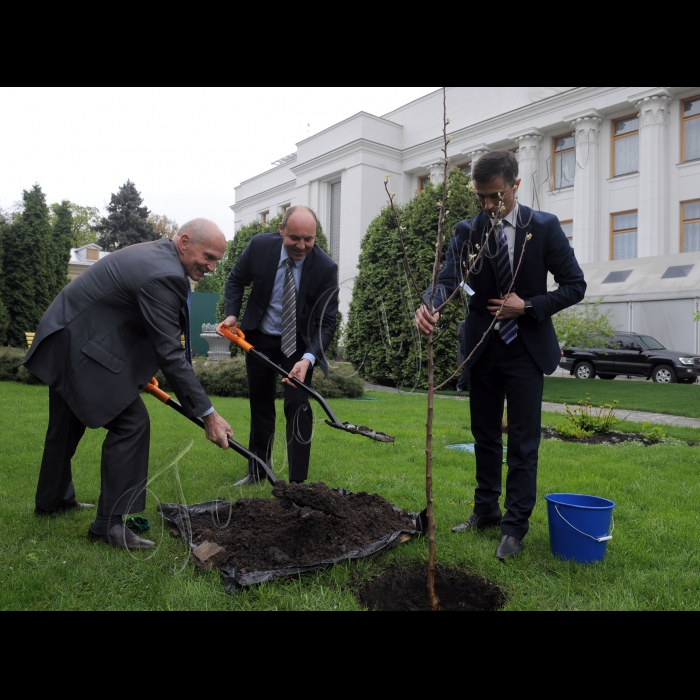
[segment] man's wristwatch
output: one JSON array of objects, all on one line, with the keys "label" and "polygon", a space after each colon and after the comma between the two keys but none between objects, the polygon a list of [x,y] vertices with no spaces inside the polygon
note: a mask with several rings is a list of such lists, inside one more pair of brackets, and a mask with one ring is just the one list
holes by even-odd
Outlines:
[{"label": "man's wristwatch", "polygon": [[524,299],[525,305],[525,309],[524,314],[529,316],[533,318],[537,318],[536,313],[534,309],[530,300],[528,299]]}]

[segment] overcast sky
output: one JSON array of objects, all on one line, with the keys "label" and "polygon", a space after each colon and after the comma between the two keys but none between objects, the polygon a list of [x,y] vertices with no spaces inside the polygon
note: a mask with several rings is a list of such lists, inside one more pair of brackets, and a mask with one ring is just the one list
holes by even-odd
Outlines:
[{"label": "overcast sky", "polygon": [[199,216],[215,220],[230,238],[234,232],[233,220],[234,188],[243,181],[270,168],[272,162],[295,151],[297,143],[361,111],[380,116],[439,88],[427,87],[0,87],[0,207],[9,210],[34,183],[40,184],[50,204],[66,199],[84,206],[104,207],[112,194],[129,178],[135,183],[150,210],[182,223]]}]

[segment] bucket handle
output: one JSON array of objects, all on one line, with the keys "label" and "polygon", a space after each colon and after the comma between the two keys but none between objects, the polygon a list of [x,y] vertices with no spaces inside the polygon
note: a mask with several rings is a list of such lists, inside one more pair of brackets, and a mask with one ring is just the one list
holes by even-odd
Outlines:
[{"label": "bucket handle", "polygon": [[599,538],[594,537],[583,532],[574,526],[567,520],[564,517],[559,510],[559,506],[555,506],[556,511],[560,518],[575,531],[584,536],[598,543],[608,542],[613,540],[613,535],[615,530],[615,526],[614,515],[612,518],[612,531],[610,536]]}]

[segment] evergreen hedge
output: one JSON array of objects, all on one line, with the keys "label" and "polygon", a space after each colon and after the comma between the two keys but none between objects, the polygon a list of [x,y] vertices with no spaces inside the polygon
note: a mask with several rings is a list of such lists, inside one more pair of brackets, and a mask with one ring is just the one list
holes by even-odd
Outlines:
[{"label": "evergreen hedge", "polygon": [[[387,206],[370,225],[362,243],[358,277],[355,283],[345,335],[345,357],[368,381],[405,388],[427,388],[427,342],[414,326],[415,312],[422,302],[414,290],[407,270],[392,210]],[[410,266],[422,293],[429,288],[434,262],[442,188],[430,184],[406,205],[399,207]],[[456,371],[458,347],[457,328],[466,315],[466,299],[459,297],[442,314],[440,329],[455,315],[446,333],[435,346],[436,382],[441,383]],[[443,261],[457,223],[473,216],[479,209],[473,196],[467,189],[468,179],[460,169],[450,174],[448,211],[442,255]]]}]

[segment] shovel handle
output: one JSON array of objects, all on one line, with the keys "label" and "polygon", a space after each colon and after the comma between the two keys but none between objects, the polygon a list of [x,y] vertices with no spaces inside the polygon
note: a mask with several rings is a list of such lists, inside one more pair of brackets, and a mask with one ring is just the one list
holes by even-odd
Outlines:
[{"label": "shovel handle", "polygon": [[245,334],[241,329],[237,328],[235,333],[224,327],[219,326],[218,333],[248,353],[253,349],[253,346],[245,341]]},{"label": "shovel handle", "polygon": [[144,390],[144,392],[150,394],[158,400],[167,405],[171,398],[168,394],[159,388],[159,384],[156,378],[154,377]]}]

